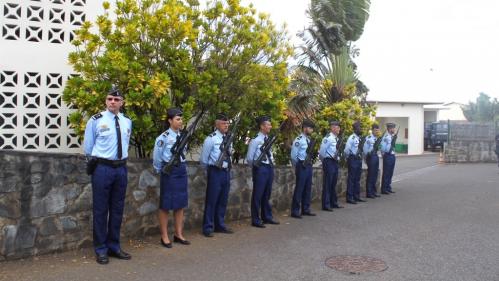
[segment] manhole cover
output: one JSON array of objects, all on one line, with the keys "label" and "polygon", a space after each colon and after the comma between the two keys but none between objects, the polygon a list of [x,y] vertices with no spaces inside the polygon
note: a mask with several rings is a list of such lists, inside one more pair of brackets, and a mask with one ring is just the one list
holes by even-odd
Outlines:
[{"label": "manhole cover", "polygon": [[325,263],[327,266],[338,271],[353,274],[370,273],[385,271],[388,267],[383,260],[371,257],[363,256],[348,256],[336,256],[328,258]]}]

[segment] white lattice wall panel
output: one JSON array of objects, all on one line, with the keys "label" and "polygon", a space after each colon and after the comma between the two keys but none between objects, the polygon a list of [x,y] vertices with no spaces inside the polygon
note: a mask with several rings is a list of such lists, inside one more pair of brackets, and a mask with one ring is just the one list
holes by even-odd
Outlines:
[{"label": "white lattice wall panel", "polygon": [[68,115],[72,110],[62,102],[62,93],[66,81],[72,73],[72,69],[67,63],[68,53],[74,49],[70,43],[74,36],[74,31],[80,27],[85,20],[94,20],[102,1],[96,0],[0,0],[0,149],[72,152],[81,152],[81,145],[73,132],[69,127]]}]

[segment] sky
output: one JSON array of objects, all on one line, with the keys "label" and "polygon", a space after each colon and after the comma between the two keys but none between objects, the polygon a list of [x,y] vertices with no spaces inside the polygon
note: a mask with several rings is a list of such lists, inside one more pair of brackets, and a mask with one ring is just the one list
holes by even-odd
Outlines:
[{"label": "sky", "polygon": [[[360,56],[355,59],[358,66],[360,78],[370,89],[368,99],[375,100],[440,102],[458,102],[465,103],[476,98],[481,91],[499,100],[499,18],[496,14],[499,10],[499,0],[372,0],[369,19],[366,24],[363,35],[354,45],[360,48]],[[299,44],[300,40],[294,35],[309,23],[305,12],[310,0],[242,0],[244,4],[253,3],[256,9],[269,14],[274,22],[279,25],[285,24],[294,44]]]}]

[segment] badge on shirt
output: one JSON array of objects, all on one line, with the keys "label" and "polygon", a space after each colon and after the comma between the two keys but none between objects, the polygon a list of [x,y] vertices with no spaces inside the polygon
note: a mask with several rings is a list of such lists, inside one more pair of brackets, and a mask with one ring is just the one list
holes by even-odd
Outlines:
[{"label": "badge on shirt", "polygon": [[298,147],[300,146],[299,142],[295,142],[295,146]]},{"label": "badge on shirt", "polygon": [[100,126],[100,128],[99,132],[102,132],[100,133],[107,131],[111,130],[110,129],[106,124],[104,124]]}]

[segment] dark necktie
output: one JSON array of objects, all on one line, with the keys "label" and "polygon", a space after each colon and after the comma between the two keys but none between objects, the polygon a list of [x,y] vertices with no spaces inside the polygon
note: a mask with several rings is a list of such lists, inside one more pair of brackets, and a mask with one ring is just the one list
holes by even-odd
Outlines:
[{"label": "dark necktie", "polygon": [[117,156],[119,161],[122,157],[122,145],[121,134],[119,120],[118,116],[115,116],[115,123],[117,136],[118,144],[118,154]]}]

